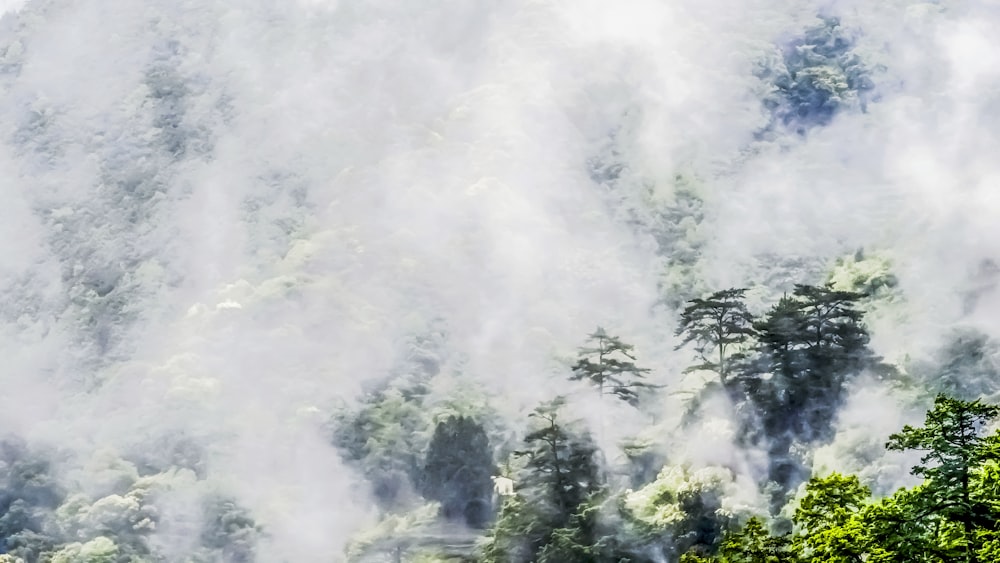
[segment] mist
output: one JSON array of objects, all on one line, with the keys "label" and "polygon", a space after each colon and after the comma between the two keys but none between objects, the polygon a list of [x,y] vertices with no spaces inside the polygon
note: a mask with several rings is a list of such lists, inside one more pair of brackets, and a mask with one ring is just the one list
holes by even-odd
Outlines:
[{"label": "mist", "polygon": [[[988,2],[689,2],[437,1],[420,4],[392,1],[191,2],[0,1],[0,158],[4,203],[0,211],[0,343],[7,400],[0,416],[4,433],[59,453],[54,473],[64,488],[98,499],[110,492],[108,472],[131,475],[139,457],[164,455],[179,443],[198,449],[197,463],[179,464],[162,496],[157,543],[181,552],[201,527],[200,499],[222,494],[245,507],[261,527],[262,560],[337,560],[351,536],[378,519],[367,481],[330,444],[324,426],[334,410],[347,408],[410,357],[414,338],[436,334],[442,397],[453,388],[482,395],[512,429],[540,401],[566,389],[567,363],[595,326],[604,326],[632,342],[660,390],[661,426],[677,425],[688,357],[674,351],[675,309],[666,304],[725,287],[748,287],[761,308],[798,283],[823,283],[835,260],[859,252],[885,257],[898,283],[892,302],[869,320],[876,352],[893,363],[932,358],[956,326],[1000,337],[991,269],[1000,258],[996,235],[1000,65],[990,43],[1000,12]],[[791,128],[776,123],[762,101],[773,88],[758,70],[822,17],[839,17],[874,84],[867,101],[849,101],[827,122]],[[852,417],[872,417],[865,404],[879,397],[882,432],[915,418],[914,400],[863,381],[842,418],[843,443],[858,439]],[[682,273],[674,258],[681,250],[658,243],[659,212],[679,203],[682,187],[701,201],[702,216],[682,228],[689,258]],[[697,447],[677,433],[661,443],[668,455],[736,467],[743,452]],[[624,415],[600,444],[608,450],[650,421]],[[894,485],[907,477],[899,470],[883,478]]]}]

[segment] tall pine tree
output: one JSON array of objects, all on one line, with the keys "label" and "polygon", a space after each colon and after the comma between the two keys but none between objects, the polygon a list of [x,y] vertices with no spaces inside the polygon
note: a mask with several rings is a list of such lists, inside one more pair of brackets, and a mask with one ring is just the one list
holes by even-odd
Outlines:
[{"label": "tall pine tree", "polygon": [[595,332],[589,335],[588,340],[591,345],[580,348],[577,362],[573,366],[572,380],[587,380],[594,384],[600,396],[611,394],[635,407],[638,403],[639,399],[638,389],[654,387],[640,380],[651,370],[638,367],[635,362],[634,346],[624,343],[620,338],[610,335],[602,328],[598,327]]},{"label": "tall pine tree", "polygon": [[744,357],[747,346],[755,336],[756,332],[753,326],[754,319],[743,301],[746,289],[741,288],[718,291],[704,298],[690,300],[681,313],[676,335],[683,337],[681,343],[676,346],[677,350],[687,345],[692,345],[699,357],[700,363],[690,367],[685,371],[704,370],[713,371],[719,375],[722,385],[728,390],[732,388],[731,374],[734,370],[733,363]]}]

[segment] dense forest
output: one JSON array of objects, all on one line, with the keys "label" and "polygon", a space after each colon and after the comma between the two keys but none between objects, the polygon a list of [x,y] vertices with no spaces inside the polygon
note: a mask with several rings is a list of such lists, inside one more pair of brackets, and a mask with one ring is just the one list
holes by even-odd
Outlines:
[{"label": "dense forest", "polygon": [[[902,386],[908,378],[872,353],[861,305],[871,295],[834,288],[833,283],[823,286],[798,285],[761,314],[752,314],[745,301],[746,289],[727,289],[688,301],[679,315],[679,349],[694,359],[687,371],[711,374],[711,380],[686,405],[679,432],[697,423],[700,405],[716,398],[730,404],[736,424],[732,446],[762,452],[765,462],[754,486],[764,502],[757,505],[733,505],[734,467],[678,465],[641,444],[624,448],[625,459],[609,460],[596,445],[593,435],[608,423],[601,414],[594,429],[565,410],[567,398],[557,394],[529,413],[521,440],[511,443],[492,427],[489,412],[441,413],[428,442],[421,405],[431,375],[387,382],[360,411],[340,415],[334,426],[335,443],[370,476],[386,519],[381,527],[354,545],[353,559],[376,560],[375,553],[394,553],[399,560],[592,562],[969,561],[994,561],[998,557],[1000,462],[999,406],[939,393],[921,426],[907,425],[884,439],[885,450],[921,454],[909,471],[920,482],[875,496],[859,476],[835,472],[816,474],[808,452],[833,440],[837,413],[861,373]],[[635,348],[599,327],[585,340],[568,372],[570,380],[587,382],[598,399],[591,405],[601,411],[617,400],[640,411],[655,388],[638,362]],[[491,487],[490,475],[513,479],[514,492]],[[470,530],[464,535],[438,535],[446,523]]]},{"label": "dense forest", "polygon": [[987,2],[948,0],[620,0],[438,0],[423,3],[398,0],[0,0],[0,386],[0,563],[563,563],[1000,562],[1000,240],[995,235],[1000,209],[1000,65],[994,45],[1000,13]]}]

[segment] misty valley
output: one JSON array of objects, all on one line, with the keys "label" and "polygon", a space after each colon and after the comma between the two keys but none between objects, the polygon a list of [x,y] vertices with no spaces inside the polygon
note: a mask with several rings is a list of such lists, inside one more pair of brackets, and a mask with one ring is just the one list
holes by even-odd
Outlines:
[{"label": "misty valley", "polygon": [[0,375],[6,399],[0,413],[0,563],[988,563],[1000,561],[1000,197],[1000,57],[994,44],[1000,13],[990,2],[939,0],[621,0],[431,0],[255,0],[239,3],[205,0],[0,0]]}]

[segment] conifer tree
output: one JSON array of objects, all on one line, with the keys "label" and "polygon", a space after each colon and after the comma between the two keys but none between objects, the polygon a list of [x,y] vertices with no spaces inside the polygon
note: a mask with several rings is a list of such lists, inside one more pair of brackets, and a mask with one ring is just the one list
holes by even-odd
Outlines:
[{"label": "conifer tree", "polygon": [[594,542],[594,514],[586,509],[587,503],[603,488],[595,458],[596,449],[586,434],[570,431],[559,418],[564,399],[558,398],[542,404],[531,414],[533,429],[524,438],[525,448],[513,454],[526,459],[525,467],[518,475],[518,495],[505,498],[500,515],[492,530],[484,551],[484,561],[500,563],[539,561],[544,552],[546,561],[554,561],[555,553],[588,553]]},{"label": "conifer tree", "polygon": [[774,307],[754,325],[757,335],[756,356],[743,376],[749,398],[756,408],[763,437],[767,439],[771,464],[768,477],[780,486],[773,499],[773,508],[777,509],[784,501],[783,494],[808,477],[808,470],[790,453],[793,442],[812,443],[823,442],[832,438],[834,418],[846,395],[846,384],[865,367],[875,365],[876,359],[867,347],[869,337],[863,322],[863,313],[855,306],[862,294],[836,290],[829,286],[796,285],[792,295],[782,297]]},{"label": "conifer tree", "polygon": [[915,450],[924,452],[919,464],[912,468],[912,473],[925,479],[924,487],[914,500],[922,506],[918,514],[956,522],[964,533],[965,561],[978,562],[975,550],[975,530],[982,524],[997,524],[989,515],[989,506],[975,494],[975,477],[977,467],[988,461],[996,461],[996,452],[983,435],[986,425],[1000,415],[1000,407],[975,401],[964,401],[940,395],[935,399],[934,408],[926,414],[925,426],[917,428],[906,425],[900,433],[891,435],[886,447],[891,450]]},{"label": "conifer tree", "polygon": [[578,360],[573,367],[572,380],[588,380],[596,386],[601,397],[606,393],[614,395],[633,406],[638,404],[639,396],[636,389],[654,387],[647,383],[640,381],[651,370],[638,367],[635,362],[634,346],[624,343],[620,338],[610,335],[602,328],[598,327],[595,332],[588,336],[588,341],[593,345],[580,347]]},{"label": "conifer tree", "polygon": [[741,288],[718,291],[704,298],[690,300],[681,313],[676,335],[684,337],[676,349],[692,344],[701,362],[688,368],[686,371],[707,370],[717,373],[724,388],[729,392],[735,386],[731,378],[733,363],[744,357],[746,347],[756,333],[753,327],[754,319],[743,301],[746,290]]}]

